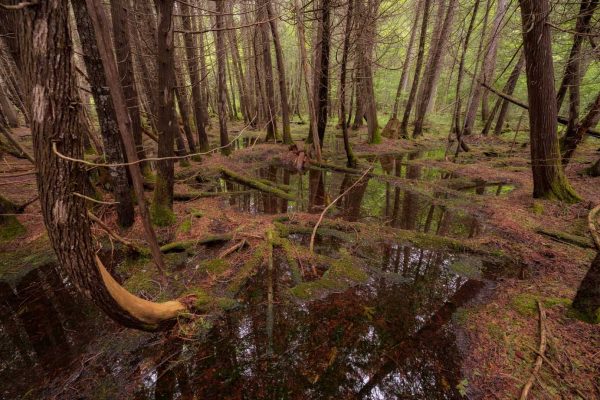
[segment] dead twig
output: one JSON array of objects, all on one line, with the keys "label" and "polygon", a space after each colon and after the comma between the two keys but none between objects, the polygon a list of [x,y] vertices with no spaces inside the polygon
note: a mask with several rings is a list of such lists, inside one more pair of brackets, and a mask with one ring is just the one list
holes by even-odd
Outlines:
[{"label": "dead twig", "polygon": [[361,181],[371,171],[372,167],[368,167],[364,172],[356,181],[341,194],[337,197],[324,209],[319,218],[313,229],[312,235],[310,240],[309,251],[312,254],[314,250],[314,243],[318,227],[322,221],[326,213],[337,201],[343,197]]},{"label": "dead twig", "polygon": [[218,255],[218,259],[222,259],[234,252],[244,247],[247,243],[245,239],[242,239],[241,241],[225,250]]},{"label": "dead twig", "polygon": [[137,253],[141,253],[141,249],[133,243],[122,237],[109,228],[102,220],[89,211],[88,210],[88,215],[91,220],[97,224],[112,238],[128,247]]},{"label": "dead twig", "polygon": [[542,305],[539,299],[537,302],[539,313],[540,344],[537,353],[538,354],[535,362],[533,370],[529,378],[523,388],[520,396],[520,400],[526,400],[528,396],[530,390],[542,365],[547,342],[545,325],[546,315]]}]

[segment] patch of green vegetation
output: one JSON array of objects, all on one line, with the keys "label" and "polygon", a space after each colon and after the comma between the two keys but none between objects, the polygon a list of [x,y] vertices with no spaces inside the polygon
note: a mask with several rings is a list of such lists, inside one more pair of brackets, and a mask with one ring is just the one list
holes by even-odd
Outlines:
[{"label": "patch of green vegetation", "polygon": [[225,311],[233,309],[239,306],[239,303],[233,299],[226,297],[219,297],[213,296],[202,289],[199,288],[190,293],[190,294],[196,297],[194,308],[198,309],[198,310],[203,312],[218,311],[220,310]]},{"label": "patch of green vegetation", "polygon": [[302,276],[295,257],[294,253],[296,250],[294,245],[288,240],[284,238],[280,238],[276,234],[274,240],[274,245],[280,247],[283,251],[285,255],[290,271],[294,284],[298,284],[302,282]]},{"label": "patch of green vegetation", "polygon": [[342,257],[332,262],[330,268],[325,272],[321,278],[314,281],[301,283],[293,287],[289,290],[292,295],[303,300],[308,300],[322,295],[330,291],[346,290],[352,283],[364,283],[368,278],[368,274],[359,267],[355,265],[357,260],[344,251],[342,251]]},{"label": "patch of green vegetation", "polygon": [[14,251],[0,251],[0,279],[4,281],[16,281],[33,269],[40,267],[47,264],[54,263],[57,261],[55,254],[49,242],[48,237],[45,235],[39,239]]},{"label": "patch of green vegetation", "polygon": [[0,226],[0,242],[6,241],[10,241],[24,234],[26,231],[25,227],[19,222],[17,218],[13,216],[9,216]]},{"label": "patch of green vegetation", "polygon": [[532,209],[533,213],[537,215],[542,215],[544,211],[544,207],[542,203],[537,201],[536,200],[533,204]]},{"label": "patch of green vegetation", "polygon": [[137,271],[129,278],[125,281],[123,286],[129,291],[133,293],[139,293],[143,292],[152,296],[159,294],[159,288],[157,284],[153,281],[153,274],[147,270],[141,270],[143,269]]},{"label": "patch of green vegetation", "polygon": [[189,233],[191,230],[192,224],[192,220],[190,219],[185,219],[180,225],[178,229],[179,232],[182,233]]},{"label": "patch of green vegetation", "polygon": [[356,265],[357,259],[351,256],[343,250],[341,251],[342,257],[339,259],[334,261],[329,269],[322,275],[327,278],[338,279],[347,279],[359,283],[365,283],[368,279],[368,274],[362,269]]},{"label": "patch of green vegetation", "polygon": [[220,275],[225,272],[231,267],[228,261],[221,259],[211,259],[209,260],[205,260],[200,263],[200,268],[207,271],[209,273],[215,275]]},{"label": "patch of green vegetation", "polygon": [[452,316],[453,321],[459,325],[464,326],[466,326],[467,322],[469,318],[470,310],[464,307],[461,307],[456,310]]},{"label": "patch of green vegetation", "polygon": [[570,318],[575,319],[591,324],[600,324],[600,308],[596,309],[595,313],[591,314],[584,313],[570,306],[566,314]]},{"label": "patch of green vegetation", "polygon": [[318,296],[323,293],[334,290],[343,290],[348,287],[347,283],[336,279],[331,279],[323,277],[324,278],[309,282],[304,282],[289,289],[290,293],[296,297],[305,300],[309,300]]},{"label": "patch of green vegetation", "polygon": [[195,218],[200,218],[204,216],[204,213],[198,210],[194,209],[192,211],[191,209],[190,216],[191,216]]},{"label": "patch of green vegetation", "polygon": [[538,312],[537,301],[540,300],[545,308],[551,308],[558,305],[570,306],[572,300],[567,298],[545,297],[541,297],[526,293],[521,293],[512,299],[511,302],[512,307],[520,314],[524,316],[535,316]]},{"label": "patch of green vegetation", "polygon": [[267,248],[270,244],[268,242],[264,242],[258,246],[253,254],[240,269],[234,276],[231,281],[227,288],[227,292],[233,295],[237,294],[249,277],[255,274],[262,263],[266,253]]},{"label": "patch of green vegetation", "polygon": [[465,256],[457,260],[450,265],[449,269],[458,275],[472,279],[477,279],[481,278],[481,260],[478,258]]},{"label": "patch of green vegetation", "polygon": [[172,210],[167,207],[161,206],[157,204],[153,203],[150,210],[152,222],[157,226],[162,227],[172,226],[176,221],[176,217]]}]

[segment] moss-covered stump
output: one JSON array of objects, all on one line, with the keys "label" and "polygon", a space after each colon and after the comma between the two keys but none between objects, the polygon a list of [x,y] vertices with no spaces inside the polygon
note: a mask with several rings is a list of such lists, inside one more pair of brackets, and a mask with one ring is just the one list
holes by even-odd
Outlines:
[{"label": "moss-covered stump", "polygon": [[400,135],[400,131],[401,123],[397,118],[393,118],[389,120],[381,133],[383,137],[391,139],[397,139]]},{"label": "moss-covered stump", "polygon": [[301,283],[289,289],[291,295],[302,300],[310,300],[323,297],[333,292],[344,291],[353,285],[366,282],[368,279],[368,274],[358,265],[358,259],[349,255],[347,252],[342,252],[342,257],[332,262],[328,270],[318,279],[313,281]]}]

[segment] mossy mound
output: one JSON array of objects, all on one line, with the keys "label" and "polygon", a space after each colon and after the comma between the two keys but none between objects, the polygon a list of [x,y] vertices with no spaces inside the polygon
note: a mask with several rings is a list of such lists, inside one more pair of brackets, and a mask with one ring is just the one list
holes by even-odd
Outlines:
[{"label": "mossy mound", "polygon": [[461,276],[466,277],[470,279],[477,279],[481,278],[482,272],[481,273],[482,264],[480,258],[474,257],[464,256],[455,261],[450,265],[449,269],[454,273]]},{"label": "mossy mound", "polygon": [[226,311],[231,310],[238,307],[239,303],[233,299],[226,297],[221,297],[213,296],[202,289],[198,288],[191,293],[189,293],[195,297],[194,308],[202,312],[221,311]]},{"label": "mossy mound", "polygon": [[571,305],[571,299],[566,298],[544,297],[537,296],[526,293],[521,293],[513,298],[511,301],[511,306],[521,315],[529,317],[537,315],[538,311],[537,302],[539,300],[545,308],[551,308],[558,305],[569,306]]},{"label": "mossy mound", "polygon": [[208,260],[205,260],[200,263],[200,269],[205,271],[212,275],[220,275],[229,270],[230,266],[229,262],[225,260],[221,259],[212,259]]},{"label": "mossy mound", "polygon": [[153,203],[150,210],[152,223],[157,226],[162,227],[166,227],[171,226],[176,223],[176,217],[172,210],[167,207],[160,206]]},{"label": "mossy mound", "polygon": [[0,224],[0,242],[4,242],[13,240],[22,235],[26,233],[25,227],[19,222],[17,218],[13,216],[3,218],[6,220]]},{"label": "mossy mound", "polygon": [[314,281],[301,283],[289,289],[290,294],[302,300],[310,300],[324,296],[332,292],[345,290],[354,284],[363,283],[368,280],[368,274],[360,267],[356,265],[357,259],[351,256],[347,252],[342,252],[342,257],[332,262],[330,268],[325,272],[321,278]]}]

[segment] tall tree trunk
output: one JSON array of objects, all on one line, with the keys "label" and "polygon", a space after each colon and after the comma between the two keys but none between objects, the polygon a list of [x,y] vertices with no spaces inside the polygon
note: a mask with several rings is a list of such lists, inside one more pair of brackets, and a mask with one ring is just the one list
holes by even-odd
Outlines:
[{"label": "tall tree trunk", "polygon": [[404,62],[402,68],[400,79],[398,85],[394,103],[392,115],[391,119],[397,119],[400,100],[403,92],[406,88],[408,81],[408,74],[412,60],[414,57],[413,51],[419,20],[418,16],[421,11],[422,0],[416,0],[414,19]]},{"label": "tall tree trunk", "polygon": [[318,130],[316,122],[317,118],[316,108],[314,102],[314,98],[310,87],[308,58],[306,49],[305,38],[304,20],[300,0],[294,0],[294,4],[297,28],[297,33],[300,52],[300,61],[302,66],[303,76],[308,105],[310,121],[310,130],[314,136],[312,137],[316,160],[321,162],[321,146],[319,142]]},{"label": "tall tree trunk", "polygon": [[[323,145],[328,116],[329,71],[329,64],[331,36],[331,21],[330,23],[331,9],[330,0],[321,0],[319,4],[320,8],[319,14],[318,41],[318,52],[317,57],[319,61],[315,70],[316,74],[315,79],[316,88],[315,86],[316,99],[315,101],[317,109],[317,130],[320,141],[321,149]],[[308,142],[311,142],[309,134]]]},{"label": "tall tree trunk", "polygon": [[550,28],[547,22],[550,14],[550,6],[548,0],[520,0],[523,30],[524,50],[526,61],[527,86],[528,92],[532,167],[534,187],[533,196],[537,198],[552,198],[569,202],[574,202],[580,200],[564,174],[560,159],[560,154],[557,133],[557,102],[547,100],[555,98],[554,74]]},{"label": "tall tree trunk", "polygon": [[[111,0],[111,9],[114,44],[116,57],[118,64],[119,75],[123,89],[130,117],[133,136],[137,151],[138,159],[145,159],[146,155],[143,145],[140,111],[140,103],[135,83],[130,40],[131,35],[129,18],[130,17],[128,1],[124,0]],[[150,174],[150,165],[147,163],[143,163],[143,170],[145,174]]]},{"label": "tall tree trunk", "polygon": [[404,112],[400,132],[403,137],[408,137],[408,126],[411,113],[414,103],[419,84],[425,49],[425,45],[427,34],[427,28],[431,4],[431,0],[424,0],[423,13],[417,58],[412,86]]},{"label": "tall tree trunk", "polygon": [[[196,132],[198,139],[198,144],[200,151],[205,152],[209,150],[209,143],[207,133],[205,127],[206,123],[203,111],[203,106],[204,100],[201,85],[201,78],[198,63],[198,56],[196,50],[196,46],[193,34],[185,32],[184,35],[184,44],[188,70],[192,92],[192,108],[195,122]],[[192,26],[191,9],[186,2],[179,3],[182,14],[182,26],[185,31],[192,31]]]},{"label": "tall tree trunk", "polygon": [[[482,80],[487,84],[491,83],[494,74],[496,63],[498,46],[500,38],[500,34],[502,29],[502,23],[508,7],[508,4],[506,0],[497,0],[497,6],[491,34],[492,35],[489,41],[486,57],[484,62],[484,66]],[[482,91],[482,95],[481,99],[482,105],[481,114],[483,122],[487,121],[489,114],[488,95],[488,91]]]},{"label": "tall tree trunk", "polygon": [[225,34],[224,29],[224,1],[216,1],[216,22],[215,27],[216,31],[217,75],[218,107],[219,128],[220,138],[220,144],[222,147],[221,152],[226,155],[230,155],[230,150],[227,127],[227,113],[226,62]]},{"label": "tall tree trunk", "polygon": [[488,21],[493,0],[486,0],[486,6],[481,26],[480,38],[474,66],[471,80],[471,84],[465,113],[464,124],[461,128],[462,132],[462,135],[470,135],[472,131],[464,127],[474,127],[479,101],[480,93],[476,93],[481,90],[480,84],[477,79],[480,79],[482,72],[484,60],[481,60],[484,58],[486,33],[488,28]]},{"label": "tall tree trunk", "polygon": [[471,17],[464,39],[462,49],[457,75],[455,99],[455,104],[451,132],[453,132],[457,139],[457,144],[456,155],[458,155],[461,149],[467,151],[468,149],[464,143],[462,137],[462,127],[460,119],[462,112],[462,95],[461,90],[464,73],[464,67],[466,56],[469,46],[470,38],[472,34],[480,3],[480,0],[476,0],[473,6]]},{"label": "tall tree trunk", "polygon": [[23,12],[25,33],[23,53],[29,67],[27,81],[31,95],[32,114],[32,136],[38,171],[37,182],[43,218],[61,269],[79,291],[94,301],[109,317],[128,327],[147,330],[159,329],[185,309],[181,303],[175,301],[159,304],[146,301],[130,294],[113,279],[96,256],[84,199],[71,194],[83,191],[86,173],[78,164],[59,158],[52,150],[54,145],[62,154],[78,159],[83,158],[81,137],[78,130],[77,92],[74,84],[71,60],[72,51],[68,20],[68,3],[56,0],[40,1],[34,8],[28,8]]},{"label": "tall tree trunk", "polygon": [[348,9],[346,15],[346,23],[344,37],[340,77],[340,118],[343,136],[344,146],[347,158],[347,166],[353,168],[357,166],[357,161],[353,153],[349,139],[348,126],[348,122],[346,118],[346,88],[347,64],[350,45],[350,38],[353,26],[354,8],[354,0],[348,0]]},{"label": "tall tree trunk", "polygon": [[[157,40],[158,90],[158,114],[157,118],[158,138],[158,147],[157,154],[159,158],[172,157],[174,153],[173,145],[178,133],[178,124],[175,115],[174,93],[175,81],[173,38],[173,23],[172,19],[174,0],[157,0],[158,19]],[[174,163],[172,159],[163,159],[157,162],[157,168],[156,183],[153,196],[152,212],[154,223],[161,226],[170,225],[174,222],[174,216],[172,212],[174,179]]]},{"label": "tall tree trunk", "polygon": [[287,89],[287,84],[284,57],[276,19],[274,13],[271,0],[265,0],[266,5],[275,51],[279,82],[283,135],[283,142],[286,144],[293,144],[290,128],[290,120],[289,101]]},{"label": "tall tree trunk", "polygon": [[[519,58],[512,71],[504,88],[503,92],[509,95],[513,94],[515,89],[525,61],[524,55],[521,51]],[[508,113],[508,109],[510,105],[510,102],[504,99],[499,98],[498,101],[501,102],[500,111],[496,123],[494,131],[494,135],[501,135],[504,123],[504,122]],[[494,117],[493,112],[489,119],[491,120]]]},{"label": "tall tree trunk", "polygon": [[[109,93],[106,77],[96,43],[92,24],[86,9],[85,0],[71,0],[83,52],[83,56],[93,97],[95,104],[107,161],[112,164],[123,163],[125,160],[116,119],[116,113]],[[111,177],[112,191],[115,199],[119,225],[123,227],[129,227],[134,224],[135,216],[132,197],[130,191],[126,168],[122,166],[109,168]]]},{"label": "tall tree trunk", "polygon": [[580,71],[581,51],[584,40],[591,30],[591,20],[595,10],[600,2],[599,0],[581,0],[579,13],[576,20],[573,42],[562,79],[557,94],[557,106],[559,113],[567,90],[575,85],[573,81],[576,77],[580,76]]},{"label": "tall tree trunk", "polygon": [[368,130],[368,142],[372,144],[376,144],[381,142],[381,135],[378,122],[377,113],[377,108],[374,89],[373,74],[372,69],[374,49],[376,45],[376,25],[380,0],[368,0],[366,6],[367,8],[365,21],[367,22],[362,36],[364,41],[363,46],[361,50],[363,58],[362,68],[362,72],[364,79],[364,92],[366,99],[365,106],[365,110],[367,118]]},{"label": "tall tree trunk", "polygon": [[[422,135],[424,121],[432,95],[435,82],[435,76],[440,68],[442,57],[453,20],[454,13],[456,6],[457,0],[450,0],[440,29],[438,38],[430,47],[430,54],[428,60],[427,66],[424,73],[421,94],[416,109],[416,114],[415,127],[413,133],[413,138]],[[443,8],[440,7],[439,13],[442,13]]]},{"label": "tall tree trunk", "polygon": [[265,92],[266,102],[264,103],[266,107],[267,127],[266,141],[272,140],[277,141],[278,138],[276,120],[275,95],[274,89],[273,70],[269,34],[269,25],[267,25],[268,16],[267,9],[268,0],[261,0],[258,5],[257,16],[257,20],[259,24],[257,27],[260,33],[262,49],[261,48],[263,67],[263,75],[265,86]]}]

